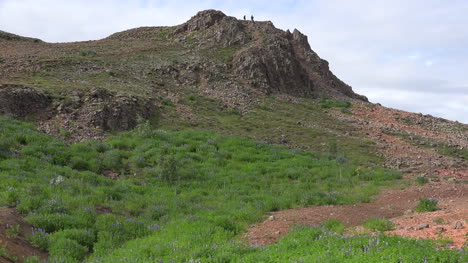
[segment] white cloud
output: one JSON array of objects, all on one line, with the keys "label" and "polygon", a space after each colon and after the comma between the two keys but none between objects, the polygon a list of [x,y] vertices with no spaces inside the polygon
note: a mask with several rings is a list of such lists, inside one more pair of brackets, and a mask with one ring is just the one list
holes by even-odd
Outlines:
[{"label": "white cloud", "polygon": [[123,0],[105,0],[101,1],[87,0],[70,1],[52,0],[0,0],[0,29],[22,35],[36,37],[53,42],[86,40],[103,38],[115,32],[139,26],[173,25],[183,23],[198,11],[209,8],[222,9],[226,14],[238,17],[254,14],[256,19],[273,21],[276,26],[285,29],[297,28],[308,36],[312,47],[321,57],[329,61],[332,72],[352,86],[354,90],[369,97],[371,101],[400,109],[430,114],[468,123],[468,80],[466,76],[468,65],[468,15],[468,0],[441,1],[435,0],[358,0],[354,1],[340,0],[324,0],[308,1],[304,0],[256,1],[234,0],[222,1],[207,0],[185,1],[143,0],[139,1]]}]

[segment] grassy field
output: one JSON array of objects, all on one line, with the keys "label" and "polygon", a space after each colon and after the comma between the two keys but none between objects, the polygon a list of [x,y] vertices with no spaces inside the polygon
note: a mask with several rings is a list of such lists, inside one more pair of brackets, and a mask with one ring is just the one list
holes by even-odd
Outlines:
[{"label": "grassy field", "polygon": [[375,143],[366,139],[358,130],[345,120],[341,120],[325,113],[324,110],[339,110],[324,108],[318,99],[298,99],[297,103],[292,103],[273,97],[264,98],[260,104],[250,106],[250,110],[245,116],[234,110],[225,108],[216,100],[200,96],[192,95],[179,103],[189,106],[196,118],[189,121],[183,120],[174,109],[174,107],[165,107],[162,111],[160,118],[154,123],[157,127],[168,130],[181,130],[189,128],[212,130],[220,133],[251,138],[258,141],[262,141],[272,144],[282,144],[292,148],[322,154],[333,154],[350,159],[358,163],[367,163],[378,164],[382,162],[383,158],[377,155],[374,147]]},{"label": "grassy field", "polygon": [[[289,149],[235,136],[227,136],[201,130],[165,131],[154,131],[148,123],[141,124],[134,131],[115,135],[103,141],[90,141],[71,145],[37,132],[32,125],[5,117],[0,117],[0,203],[4,206],[14,206],[36,230],[30,240],[37,246],[49,252],[51,262],[263,262],[305,261],[322,258],[327,262],[379,262],[383,259],[394,262],[400,258],[407,261],[439,258],[440,262],[455,262],[466,259],[466,255],[451,251],[435,251],[430,242],[410,241],[398,238],[361,236],[353,237],[331,234],[327,230],[314,228],[300,228],[275,245],[259,248],[250,248],[239,237],[250,223],[261,221],[266,212],[301,206],[366,202],[383,186],[387,186],[401,177],[398,173],[342,157],[335,152],[320,155]],[[116,181],[101,174],[113,174]]]}]

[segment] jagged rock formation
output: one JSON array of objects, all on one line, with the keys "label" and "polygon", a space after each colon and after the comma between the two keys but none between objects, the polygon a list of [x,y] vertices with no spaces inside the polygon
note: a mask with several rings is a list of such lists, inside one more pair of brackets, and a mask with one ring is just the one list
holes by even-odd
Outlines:
[{"label": "jagged rock formation", "polygon": [[315,97],[322,95],[337,97],[347,97],[367,101],[366,97],[353,93],[352,88],[337,78],[329,69],[328,62],[322,59],[311,49],[306,36],[296,29],[292,33],[275,28],[271,22],[256,22],[244,21],[224,15],[221,11],[208,10],[200,12],[185,23],[175,28],[172,34],[192,34],[203,31],[205,35],[197,38],[205,45],[226,47],[239,46],[238,51],[233,54],[232,63],[232,73],[254,88],[259,89],[267,94],[274,94],[283,93],[296,96]]}]

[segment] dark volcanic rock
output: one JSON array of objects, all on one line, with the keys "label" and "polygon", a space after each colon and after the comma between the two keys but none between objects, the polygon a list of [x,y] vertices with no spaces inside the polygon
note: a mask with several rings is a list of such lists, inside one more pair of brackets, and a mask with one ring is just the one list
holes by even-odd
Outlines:
[{"label": "dark volcanic rock", "polygon": [[207,10],[198,13],[187,22],[176,27],[173,31],[174,36],[188,36],[197,38],[199,42],[199,48],[208,48],[215,53],[218,48],[230,47],[237,50],[232,55],[232,62],[230,62],[230,68],[235,79],[240,79],[251,87],[259,90],[265,94],[285,94],[302,97],[318,97],[322,95],[343,98],[352,98],[367,101],[366,97],[354,93],[351,87],[339,79],[331,72],[327,61],[320,58],[310,47],[307,37],[296,29],[292,33],[278,29],[269,21],[258,21],[254,22],[241,20],[227,16],[220,11],[212,10]]},{"label": "dark volcanic rock", "polygon": [[87,93],[82,91],[71,94],[72,101],[59,105],[58,110],[63,113],[69,113],[73,120],[78,122],[85,126],[99,128],[105,131],[122,130],[127,130],[133,128],[137,125],[137,121],[139,117],[146,119],[150,117],[155,113],[156,107],[152,101],[143,99],[135,96],[125,95],[118,95],[117,93],[108,91],[104,89],[96,88]]},{"label": "dark volcanic rock", "polygon": [[24,117],[28,115],[37,113],[45,110],[50,106],[51,100],[45,93],[39,90],[27,87],[20,85],[14,85],[7,84],[3,85],[0,85],[0,114],[8,114],[19,117]]},{"label": "dark volcanic rock", "polygon": [[185,23],[176,27],[173,34],[190,33],[198,31],[203,31],[205,35],[202,40],[202,43],[207,44],[213,44],[220,45],[224,47],[236,45],[242,45],[247,43],[251,40],[245,29],[245,25],[234,17],[226,16],[223,12],[215,10],[205,10],[198,13],[188,21]]},{"label": "dark volcanic rock", "polygon": [[242,49],[234,58],[233,63],[233,67],[237,75],[249,81],[253,86],[264,90],[268,93],[283,93],[295,96],[306,97],[317,97],[323,95],[335,97],[347,97],[367,101],[366,97],[353,93],[352,88],[337,78],[329,69],[328,62],[322,59],[311,49],[306,36],[296,30],[292,33],[279,30],[274,28],[272,24],[268,22],[259,22],[255,24],[255,28],[261,32],[265,32],[261,45],[255,45]]},{"label": "dark volcanic rock", "polygon": [[215,10],[205,10],[199,12],[187,22],[182,26],[185,30],[194,31],[206,29],[212,26],[217,22],[221,20],[226,16],[223,12]]}]

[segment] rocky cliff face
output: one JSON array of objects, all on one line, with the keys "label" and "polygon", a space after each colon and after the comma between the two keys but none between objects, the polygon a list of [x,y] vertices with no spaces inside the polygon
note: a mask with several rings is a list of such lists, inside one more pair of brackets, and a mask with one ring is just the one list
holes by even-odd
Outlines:
[{"label": "rocky cliff face", "polygon": [[[349,98],[367,101],[366,97],[354,93],[351,87],[339,79],[331,72],[327,61],[320,58],[310,47],[307,37],[296,29],[292,33],[275,28],[272,22],[238,20],[216,10],[206,10],[198,13],[185,23],[174,27],[149,27],[134,29],[112,35],[107,39],[124,40],[144,39],[149,40],[162,39],[168,43],[184,46],[186,57],[180,58],[184,63],[170,65],[162,68],[176,73],[173,79],[177,81],[184,79],[180,85],[184,85],[186,79],[190,82],[199,82],[201,78],[205,77],[212,91],[206,94],[218,94],[229,91],[222,88],[227,86],[251,94],[252,96],[278,94],[285,94],[301,97],[315,97],[324,96],[342,98]],[[221,61],[215,59],[220,52],[223,57]],[[191,70],[190,74],[182,74],[187,68]],[[166,76],[160,73],[161,79]],[[227,97],[225,101],[230,107]]]},{"label": "rocky cliff face", "polygon": [[233,54],[231,66],[235,78],[239,78],[248,85],[268,94],[276,94],[283,93],[295,96],[308,97],[316,97],[322,95],[334,97],[345,97],[367,101],[366,97],[353,93],[352,88],[337,78],[329,69],[328,62],[322,59],[311,49],[306,36],[296,29],[292,33],[275,28],[271,22],[255,22],[238,20],[233,17],[226,16],[222,12],[214,10],[201,11],[185,23],[177,27],[172,33],[176,35],[184,34],[189,35],[195,35],[203,45],[220,46],[224,48],[229,47],[238,47],[237,51]]}]

